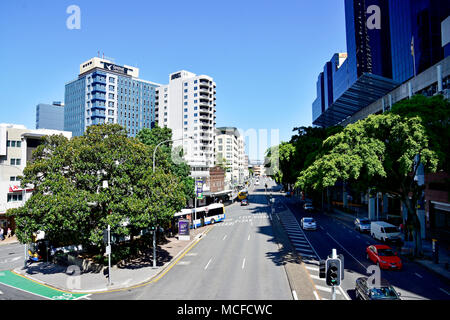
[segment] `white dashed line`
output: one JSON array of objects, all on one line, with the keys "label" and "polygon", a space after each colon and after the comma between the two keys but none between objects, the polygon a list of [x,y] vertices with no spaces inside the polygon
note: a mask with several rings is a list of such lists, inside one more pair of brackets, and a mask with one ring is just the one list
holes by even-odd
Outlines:
[{"label": "white dashed line", "polygon": [[242,265],[242,269],[244,269],[245,265],[245,259],[244,257]]},{"label": "white dashed line", "polygon": [[296,293],[294,289],[292,292],[294,299],[294,300],[298,300],[297,294]]},{"label": "white dashed line", "polygon": [[226,239],[227,235],[225,235],[223,239],[224,241]]},{"label": "white dashed line", "polygon": [[420,274],[416,273],[415,274],[416,276],[420,278],[423,278]]},{"label": "white dashed line", "polygon": [[205,271],[207,269],[209,265],[212,260],[212,257],[208,262],[204,269]]},{"label": "white dashed line", "polygon": [[439,288],[440,290],[448,295],[450,295],[447,291],[441,288]]},{"label": "white dashed line", "polygon": [[316,291],[314,290],[313,292],[316,299],[316,300],[320,300],[318,295]]}]

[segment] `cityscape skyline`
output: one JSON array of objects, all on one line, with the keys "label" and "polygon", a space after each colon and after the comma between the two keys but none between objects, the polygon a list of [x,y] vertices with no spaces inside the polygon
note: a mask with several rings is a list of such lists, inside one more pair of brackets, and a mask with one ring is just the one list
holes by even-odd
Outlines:
[{"label": "cityscape skyline", "polygon": [[[240,3],[238,13],[233,8],[238,4],[210,3],[201,1],[188,5],[177,1],[158,3],[134,2],[133,10],[140,13],[132,19],[127,18],[128,7],[117,2],[105,3],[80,1],[73,3],[81,8],[81,24],[79,30],[70,30],[66,28],[67,9],[73,2],[61,1],[56,4],[46,1],[35,4],[19,1],[12,3],[3,3],[1,13],[11,12],[2,17],[0,35],[12,45],[0,53],[1,60],[11,62],[5,65],[4,72],[11,75],[9,79],[1,79],[0,85],[4,88],[0,105],[2,112],[2,122],[14,123],[18,113],[10,105],[19,105],[21,124],[33,129],[35,121],[35,108],[37,104],[64,100],[64,84],[74,80],[80,63],[96,56],[114,58],[113,62],[120,65],[127,64],[140,68],[140,78],[161,84],[168,83],[169,74],[181,70],[188,70],[197,74],[207,74],[214,78],[217,85],[217,126],[233,126],[244,129],[280,129],[280,141],[288,141],[292,134],[292,129],[299,125],[310,126],[312,117],[310,105],[314,99],[314,80],[327,57],[336,50],[345,51],[344,3],[324,1],[313,3],[286,2],[281,6],[272,1]],[[25,72],[33,85],[27,89],[27,95],[20,95],[13,84]],[[282,108],[293,115],[288,119],[279,114],[267,118],[267,111]],[[303,26],[313,26],[318,17],[327,18],[327,26],[316,26],[313,33]],[[148,29],[152,29],[152,42],[144,41]],[[40,60],[39,64],[24,64],[19,61]],[[329,28],[335,31],[333,37],[327,36],[325,32]],[[178,31],[181,26],[188,31],[185,36]],[[34,48],[54,48],[57,50],[34,50]],[[26,27],[19,21],[31,21]],[[178,9],[169,11],[171,5],[176,5]],[[20,36],[22,41],[12,41]],[[48,37],[38,38],[41,33]]]}]

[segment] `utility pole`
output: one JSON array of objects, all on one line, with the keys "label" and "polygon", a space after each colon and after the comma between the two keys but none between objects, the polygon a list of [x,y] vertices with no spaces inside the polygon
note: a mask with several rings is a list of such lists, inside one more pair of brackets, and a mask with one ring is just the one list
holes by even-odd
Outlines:
[{"label": "utility pole", "polygon": [[108,285],[109,285],[113,284],[111,282],[111,237],[110,226],[108,223],[108,229],[107,227],[108,233]]}]

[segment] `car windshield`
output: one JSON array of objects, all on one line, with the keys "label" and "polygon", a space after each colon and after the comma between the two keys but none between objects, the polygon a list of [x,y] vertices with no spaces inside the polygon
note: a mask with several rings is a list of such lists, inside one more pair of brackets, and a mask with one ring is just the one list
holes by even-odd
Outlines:
[{"label": "car windshield", "polygon": [[310,223],[314,222],[314,219],[310,218],[304,218],[304,222],[306,222]]},{"label": "car windshield", "polygon": [[384,230],[385,228],[385,233],[396,233],[399,231],[394,227],[385,227]]},{"label": "car windshield", "polygon": [[393,250],[391,249],[378,249],[378,255],[381,256],[395,256],[395,254]]},{"label": "car windshield", "polygon": [[370,224],[370,221],[368,220],[360,220],[360,224],[365,224],[363,225]]},{"label": "car windshield", "polygon": [[390,286],[387,287],[373,288],[370,289],[370,295],[372,299],[397,299],[397,295],[394,289]]}]

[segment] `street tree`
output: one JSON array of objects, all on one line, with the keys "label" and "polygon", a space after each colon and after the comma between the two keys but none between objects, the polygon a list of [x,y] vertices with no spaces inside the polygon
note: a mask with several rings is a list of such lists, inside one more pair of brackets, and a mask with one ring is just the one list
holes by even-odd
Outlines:
[{"label": "street tree", "polygon": [[424,186],[420,186],[415,178],[418,168],[422,164],[427,171],[433,172],[437,169],[438,158],[436,154],[429,146],[429,140],[426,130],[418,117],[406,118],[391,113],[383,115],[372,115],[365,119],[349,125],[340,132],[328,138],[324,141],[321,153],[309,167],[300,172],[296,185],[302,188],[310,187],[317,190],[326,187],[334,186],[338,180],[357,183],[367,190],[373,188],[382,192],[388,193],[399,198],[407,209],[407,222],[413,233],[415,246],[414,255],[422,255],[422,248],[420,232],[420,221],[417,214],[417,203],[421,197]]}]

